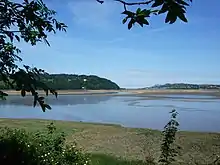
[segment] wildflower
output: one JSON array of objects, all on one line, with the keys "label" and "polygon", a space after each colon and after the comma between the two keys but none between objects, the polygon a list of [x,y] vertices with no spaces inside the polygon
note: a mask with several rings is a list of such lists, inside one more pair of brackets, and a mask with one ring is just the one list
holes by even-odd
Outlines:
[{"label": "wildflower", "polygon": [[42,158],[45,156],[41,155]]},{"label": "wildflower", "polygon": [[53,162],[55,160],[52,159],[51,161]]},{"label": "wildflower", "polygon": [[30,145],[26,145],[29,147],[30,147]]},{"label": "wildflower", "polygon": [[86,165],[88,162],[89,161],[86,161]]},{"label": "wildflower", "polygon": [[50,153],[47,154],[50,155]]},{"label": "wildflower", "polygon": [[45,158],[47,155],[48,154],[45,154]]},{"label": "wildflower", "polygon": [[38,144],[41,146],[42,146],[42,144]]}]

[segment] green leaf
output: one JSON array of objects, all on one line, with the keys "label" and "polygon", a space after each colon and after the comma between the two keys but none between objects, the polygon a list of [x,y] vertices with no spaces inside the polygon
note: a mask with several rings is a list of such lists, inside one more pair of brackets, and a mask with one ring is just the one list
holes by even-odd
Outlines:
[{"label": "green leaf", "polygon": [[145,19],[143,19],[142,22],[144,24],[149,25],[149,22]]},{"label": "green leaf", "polygon": [[25,97],[26,93],[26,92],[23,88],[21,91],[21,96],[24,97]]},{"label": "green leaf", "polygon": [[3,96],[8,96],[8,94],[1,91],[0,90],[0,95]]},{"label": "green leaf", "polygon": [[152,10],[149,10],[145,9],[141,11],[141,14],[144,14],[145,17],[150,15],[151,11]]},{"label": "green leaf", "polygon": [[128,10],[125,11],[121,13],[127,15],[130,17],[134,16],[134,13],[130,11],[126,11]]},{"label": "green leaf", "polygon": [[158,13],[158,14],[162,14],[168,11],[168,9],[169,9],[167,4],[166,3],[164,4],[163,5],[159,12]]},{"label": "green leaf", "polygon": [[184,14],[185,13],[179,13],[178,16],[182,21],[187,22],[188,22]]},{"label": "green leaf", "polygon": [[20,41],[20,40],[19,36],[15,35],[15,39],[16,38],[19,43]]},{"label": "green leaf", "polygon": [[143,22],[141,21],[136,22],[142,27],[143,27]]},{"label": "green leaf", "polygon": [[183,0],[176,0],[178,3],[186,6],[188,6],[190,5]]},{"label": "green leaf", "polygon": [[40,101],[44,100],[44,97],[40,97],[38,98]]},{"label": "green leaf", "polygon": [[33,106],[35,107],[37,103],[37,101],[38,100],[34,99]]},{"label": "green leaf", "polygon": [[132,19],[133,20],[132,18],[128,24],[128,29],[130,30],[132,27],[133,23]]},{"label": "green leaf", "polygon": [[164,0],[155,0],[155,1],[152,5],[151,7],[157,7],[163,4],[164,2]]},{"label": "green leaf", "polygon": [[56,99],[58,95],[58,93],[56,91],[54,92]]},{"label": "green leaf", "polygon": [[139,8],[136,10],[136,14],[142,13],[141,12],[141,8]]},{"label": "green leaf", "polygon": [[49,110],[53,109],[47,104],[44,104],[45,108]]},{"label": "green leaf", "polygon": [[127,21],[128,17],[127,17],[123,19],[122,23],[125,24]]},{"label": "green leaf", "polygon": [[171,11],[169,11],[166,17],[165,22],[166,23],[170,22],[168,23],[172,24],[176,21],[177,17],[176,14]]}]

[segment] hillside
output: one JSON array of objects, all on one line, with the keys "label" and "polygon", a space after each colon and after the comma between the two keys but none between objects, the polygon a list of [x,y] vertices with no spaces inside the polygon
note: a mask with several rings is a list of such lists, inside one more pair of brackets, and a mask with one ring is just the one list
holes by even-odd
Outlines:
[{"label": "hillside", "polygon": [[[52,88],[58,90],[77,90],[85,88],[86,89],[96,90],[103,89],[107,90],[114,89],[120,89],[120,87],[115,83],[110,80],[93,75],[88,75],[90,76],[84,75],[66,74],[47,74],[43,76],[42,77],[42,81]],[[0,89],[9,89],[1,82],[0,83]]]},{"label": "hillside", "polygon": [[166,83],[168,84],[160,85],[155,85],[151,87],[147,88],[150,89],[220,89],[220,85],[210,84],[196,84],[180,83],[172,83],[174,84]]}]

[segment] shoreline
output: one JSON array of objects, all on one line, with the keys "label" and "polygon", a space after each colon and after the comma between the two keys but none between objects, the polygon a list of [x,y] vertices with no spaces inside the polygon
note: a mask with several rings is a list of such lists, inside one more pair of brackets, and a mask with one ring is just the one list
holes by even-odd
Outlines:
[{"label": "shoreline", "polygon": [[[126,89],[128,90],[57,90],[59,96],[60,95],[72,95],[91,94],[95,94],[112,95],[116,95],[114,94],[121,95],[136,95],[140,96],[149,95],[176,95],[174,94],[182,95],[180,94],[186,95],[184,94],[191,95],[207,95],[216,96],[220,96],[220,91],[218,90],[190,90],[172,89],[154,90],[150,89],[142,90]],[[9,95],[20,95],[20,91],[10,90],[1,90],[4,92],[8,94]],[[40,93],[38,94],[44,95],[45,93],[44,91],[40,90],[36,92]],[[27,95],[32,95],[29,93],[27,93]]]},{"label": "shoreline", "polygon": [[[127,127],[120,124],[109,123],[93,122],[85,122],[81,121],[65,120],[50,119],[30,118],[4,118],[0,117],[0,123],[3,124],[3,123],[8,121],[15,122],[31,122],[36,123],[34,122],[43,123],[52,123],[50,122],[59,123],[71,124],[85,126],[97,127],[95,126],[106,127],[112,127],[122,129],[139,130],[148,130],[158,132],[162,132],[163,130],[158,129],[154,129],[146,127]],[[208,131],[199,131],[193,130],[195,131],[185,130],[178,130],[179,133],[185,133],[194,134],[192,133],[199,134],[216,134],[220,135],[220,132]]]}]

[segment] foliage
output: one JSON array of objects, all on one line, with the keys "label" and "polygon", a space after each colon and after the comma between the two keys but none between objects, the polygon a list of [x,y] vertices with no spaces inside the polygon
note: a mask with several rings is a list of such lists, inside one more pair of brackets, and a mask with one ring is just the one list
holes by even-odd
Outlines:
[{"label": "foliage", "polygon": [[177,113],[176,110],[172,110],[171,115],[171,119],[165,126],[163,132],[163,141],[161,145],[161,149],[162,153],[161,152],[160,160],[159,160],[162,164],[167,165],[168,165],[175,160],[175,155],[176,157],[178,152],[177,149],[181,149],[180,148],[178,145],[176,150],[176,147],[175,145],[174,145],[176,133],[177,133],[179,124],[176,120]]},{"label": "foliage", "polygon": [[116,158],[112,156],[101,154],[92,154],[91,156],[91,160],[92,164],[97,165],[153,165],[149,163],[146,164],[146,162],[139,160],[132,160],[132,161],[120,159],[121,158]]},{"label": "foliage", "polygon": [[[192,2],[192,0],[147,0],[139,2],[126,2],[122,0],[114,0],[121,3],[122,3],[124,7],[124,12],[123,10],[122,14],[126,15],[122,22],[124,25],[127,21],[128,23],[128,29],[131,29],[134,24],[137,23],[141,26],[145,25],[149,25],[149,23],[148,19],[153,15],[159,15],[167,13],[166,14],[165,23],[173,24],[177,19],[178,17],[182,22],[187,22],[187,18],[185,16],[186,11],[186,7],[189,6],[189,2]],[[136,6],[138,5],[142,5],[147,7],[143,9],[139,8],[138,8],[134,11],[133,11],[126,9],[130,6]],[[105,2],[103,1],[97,0],[101,4]]]},{"label": "foliage", "polygon": [[[57,96],[57,92],[40,81],[40,74],[45,74],[44,70],[35,68],[31,68],[28,66],[24,65],[24,68],[18,67],[17,62],[21,62],[23,60],[17,55],[22,52],[15,46],[15,42],[27,42],[33,46],[40,42],[44,41],[49,45],[47,38],[48,33],[54,33],[58,30],[65,31],[67,26],[63,23],[57,21],[54,17],[56,12],[47,8],[47,7],[42,0],[34,0],[30,1],[26,0],[22,3],[18,3],[7,0],[1,0],[0,3],[0,80],[9,88],[21,91],[21,95],[25,96],[27,92],[31,92],[34,98],[34,107],[38,101],[43,111],[51,107],[45,103],[42,97],[40,97],[36,91],[39,88],[44,89],[44,90],[48,96],[48,91],[56,96]],[[1,91],[0,96],[3,100],[7,94]]]},{"label": "foliage", "polygon": [[[51,88],[55,89],[56,90],[72,90],[81,89],[84,87],[87,89],[91,89],[95,90],[100,89],[120,89],[120,87],[115,83],[107,79],[92,75],[88,76],[84,75],[80,75],[62,74],[45,74],[40,77],[41,81]],[[1,84],[0,85],[0,89],[11,89],[3,84],[5,83],[3,83]],[[85,83],[84,79],[88,80]]]},{"label": "foliage", "polygon": [[55,128],[53,124],[48,125],[48,131],[46,132],[29,133],[24,130],[4,128],[1,128],[0,137],[0,165],[12,164],[21,165],[19,164],[26,165],[55,165],[73,165],[71,164],[85,165],[90,164],[89,158],[76,148],[75,144],[71,145],[65,144],[65,137],[63,133],[57,133]]}]

